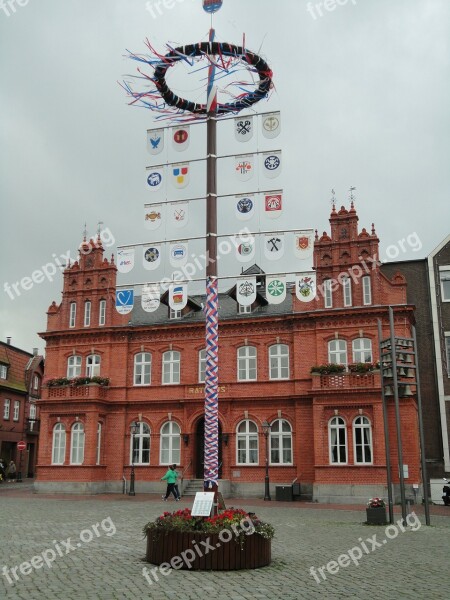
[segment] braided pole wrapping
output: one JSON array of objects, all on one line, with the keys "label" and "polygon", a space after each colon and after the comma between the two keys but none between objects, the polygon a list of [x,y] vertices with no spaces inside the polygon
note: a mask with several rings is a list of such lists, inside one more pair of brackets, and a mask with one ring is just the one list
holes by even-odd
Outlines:
[{"label": "braided pole wrapping", "polygon": [[205,449],[204,466],[205,470],[204,474],[205,486],[210,482],[217,485],[218,477],[218,282],[217,278],[208,278],[207,283],[206,326],[206,363],[205,386]]}]

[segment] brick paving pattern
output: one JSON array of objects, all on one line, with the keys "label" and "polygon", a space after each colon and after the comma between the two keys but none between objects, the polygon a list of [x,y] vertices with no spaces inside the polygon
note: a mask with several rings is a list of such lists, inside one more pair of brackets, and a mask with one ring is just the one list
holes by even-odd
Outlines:
[{"label": "brick paving pattern", "polygon": [[[450,538],[450,508],[433,507],[432,527],[425,527],[423,513],[419,518],[423,524],[417,531],[407,530],[369,553],[364,553],[357,567],[353,562],[333,575],[324,569],[326,580],[318,584],[310,573],[310,567],[319,568],[375,535],[380,543],[386,538],[384,527],[364,526],[365,514],[364,507],[335,507],[298,503],[264,502],[256,500],[227,501],[227,505],[239,506],[253,511],[276,527],[276,535],[272,545],[273,562],[269,567],[253,571],[211,572],[171,571],[150,586],[143,574],[143,567],[153,568],[144,560],[145,542],[141,533],[143,525],[163,512],[191,505],[192,499],[163,503],[160,497],[137,495],[134,499],[127,496],[63,497],[33,495],[28,484],[18,490],[17,485],[0,489],[1,520],[0,527],[0,570],[5,565],[11,569],[50,549],[57,555],[50,568],[44,565],[26,575],[18,571],[19,581],[9,584],[4,574],[0,578],[0,598],[31,600],[89,600],[166,599],[201,600],[220,597],[232,600],[268,599],[278,600],[345,599],[352,600],[443,599],[448,597],[450,581],[447,551]],[[108,520],[102,530],[101,523],[109,517],[117,530],[114,535],[106,536],[112,530]],[[71,538],[73,550],[65,554],[67,538]],[[92,534],[95,523],[100,524],[97,535]],[[81,531],[85,540],[94,537],[91,541],[80,541]],[[62,557],[55,551],[58,546]]]}]

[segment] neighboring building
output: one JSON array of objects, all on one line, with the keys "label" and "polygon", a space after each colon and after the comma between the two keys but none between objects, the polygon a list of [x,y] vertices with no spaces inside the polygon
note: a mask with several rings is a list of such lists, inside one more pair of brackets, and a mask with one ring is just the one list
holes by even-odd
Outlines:
[{"label": "neighboring building", "polygon": [[[389,279],[377,265],[379,241],[374,229],[358,231],[358,216],[353,206],[331,211],[331,234],[316,235],[313,260],[320,292],[315,301],[299,302],[292,286],[283,304],[268,304],[265,295],[265,276],[256,265],[246,273],[257,273],[260,293],[249,311],[236,303],[235,288],[220,296],[219,349],[220,489],[227,495],[263,495],[267,441],[269,445],[271,487],[299,480],[303,497],[319,501],[364,502],[373,495],[386,495],[386,465],[380,379],[378,371],[353,372],[351,364],[378,362],[377,320],[381,318],[385,337],[389,333],[388,306],[394,305],[396,335],[410,337],[415,308],[407,303],[405,278],[397,272]],[[52,385],[57,377],[109,377],[109,385],[53,385],[43,389],[38,477],[36,491],[121,492],[123,475],[128,479],[133,451],[138,491],[156,492],[162,489],[160,478],[170,463],[177,463],[186,480],[203,478],[205,340],[202,304],[204,297],[192,296],[182,313],[170,312],[165,294],[157,312],[144,313],[137,297],[132,315],[120,315],[115,311],[116,266],[104,257],[100,239],[81,244],[79,261],[65,269],[62,304],[49,307],[47,331],[40,335],[47,341],[46,375]],[[412,395],[401,398],[404,463],[409,466],[408,490],[421,481],[416,402]],[[399,487],[393,401],[388,407],[393,481]],[[311,367],[329,363],[346,365],[343,373],[311,374]],[[139,421],[139,433],[131,440],[130,423]],[[268,438],[263,434],[262,423],[267,420],[272,426]]]},{"label": "neighboring building", "polygon": [[[0,342],[0,456],[7,465],[11,459],[15,462],[18,470],[22,471],[22,477],[34,477],[37,458],[39,427],[39,407],[38,403],[41,393],[41,388],[44,371],[44,358],[38,355],[36,348],[32,354],[11,345],[9,337],[6,342]],[[22,452],[22,464],[20,464],[20,454],[17,449],[18,441],[24,441],[27,445],[26,450]]]},{"label": "neighboring building", "polygon": [[450,274],[450,236],[448,236],[426,259],[390,263],[382,266],[382,271],[391,276],[399,270],[405,277],[407,282],[407,301],[415,306],[416,325],[418,344],[419,369],[423,415],[427,472],[429,478],[441,478],[445,474],[450,475],[449,438],[450,428]]}]

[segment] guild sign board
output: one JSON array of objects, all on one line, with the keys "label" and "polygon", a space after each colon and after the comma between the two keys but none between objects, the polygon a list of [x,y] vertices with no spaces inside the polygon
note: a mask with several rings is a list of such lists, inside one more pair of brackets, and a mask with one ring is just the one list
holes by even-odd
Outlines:
[{"label": "guild sign board", "polygon": [[191,516],[200,516],[209,517],[211,513],[213,505],[214,499],[214,492],[197,492],[195,496],[194,503],[191,512]]}]

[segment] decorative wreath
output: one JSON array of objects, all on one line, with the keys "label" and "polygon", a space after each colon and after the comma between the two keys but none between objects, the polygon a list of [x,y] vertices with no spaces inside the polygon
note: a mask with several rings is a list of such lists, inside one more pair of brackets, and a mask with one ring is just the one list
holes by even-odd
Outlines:
[{"label": "decorative wreath", "polygon": [[[212,63],[212,57],[216,57],[214,65],[228,72],[230,61],[234,58],[245,62],[248,70],[258,73],[259,77],[259,86],[253,91],[246,90],[231,102],[217,104],[217,114],[236,113],[251,106],[267,96],[272,86],[273,73],[267,63],[259,56],[243,47],[227,43],[209,42],[210,41],[173,48],[165,55],[160,55],[153,65],[154,73],[152,77],[148,77],[155,85],[157,94],[165,101],[166,105],[181,111],[186,111],[199,116],[207,114],[207,105],[187,100],[175,94],[169,87],[166,81],[166,75],[169,68],[174,66],[180,61],[189,61],[195,57],[206,57]],[[129,86],[125,86],[127,90],[136,100],[142,100],[145,95],[150,96],[150,94],[132,92]],[[154,62],[135,55],[130,56],[136,60],[150,64]]]}]

